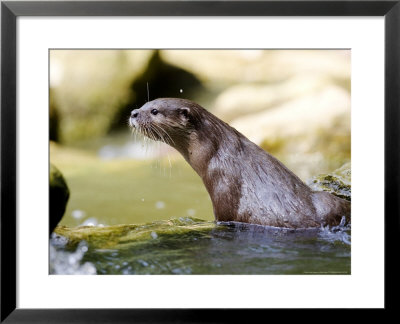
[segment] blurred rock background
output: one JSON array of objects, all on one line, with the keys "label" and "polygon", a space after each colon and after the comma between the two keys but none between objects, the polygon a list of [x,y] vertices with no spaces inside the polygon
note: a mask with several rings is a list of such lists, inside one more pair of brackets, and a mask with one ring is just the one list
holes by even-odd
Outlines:
[{"label": "blurred rock background", "polygon": [[[163,145],[152,151],[151,143],[144,148],[140,139],[131,138],[127,123],[130,111],[143,105],[146,101],[162,97],[179,97],[195,101],[237,129],[250,139],[281,160],[305,181],[316,175],[333,171],[351,160],[351,58],[349,50],[51,50],[50,55],[50,140],[50,159],[65,174],[71,190],[71,201],[67,211],[71,215],[75,208],[84,209],[93,208],[95,191],[87,184],[95,178],[107,179],[107,172],[118,169],[126,182],[131,167],[135,169],[139,160],[142,168],[163,165],[163,160],[168,157],[167,173],[175,173],[175,179],[181,181],[179,174],[194,180],[188,181],[201,189],[194,189],[192,205],[182,206],[182,210],[166,209],[158,217],[165,218],[187,214],[187,210],[201,210],[206,216],[199,218],[208,219],[211,209],[199,207],[209,202],[201,183],[173,149]],[[139,197],[148,183],[148,179],[134,189],[125,187],[118,187],[118,181],[111,181],[114,187],[107,186],[102,189],[105,193],[109,191],[136,192]],[[126,201],[118,195],[108,203],[134,204],[127,194]],[[144,219],[152,213],[144,209],[140,211]],[[122,211],[128,214],[137,214],[137,208]],[[101,210],[93,209],[90,216],[97,217]],[[159,189],[168,181],[161,175]],[[117,217],[116,222],[104,219],[103,223],[117,223],[122,221]],[[130,183],[138,183],[135,177]],[[74,190],[78,196],[74,199]],[[106,193],[104,199],[109,199]]]}]

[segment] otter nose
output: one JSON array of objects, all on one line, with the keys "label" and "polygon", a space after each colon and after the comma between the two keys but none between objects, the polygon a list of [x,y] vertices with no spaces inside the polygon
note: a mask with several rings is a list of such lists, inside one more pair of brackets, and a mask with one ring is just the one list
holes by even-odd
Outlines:
[{"label": "otter nose", "polygon": [[137,109],[133,110],[131,113],[131,117],[136,118],[138,116],[138,112]]}]

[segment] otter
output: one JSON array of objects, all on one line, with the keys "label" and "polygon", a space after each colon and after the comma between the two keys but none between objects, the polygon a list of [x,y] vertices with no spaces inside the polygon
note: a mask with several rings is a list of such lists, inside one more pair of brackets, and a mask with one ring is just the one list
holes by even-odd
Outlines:
[{"label": "otter", "polygon": [[339,225],[343,216],[349,223],[351,208],[350,202],[326,192],[313,191],[298,177],[277,159],[248,139],[235,129],[199,105],[186,99],[168,98],[160,98],[146,103],[139,109],[132,110],[128,125],[138,132],[151,139],[164,142],[178,150],[201,178],[211,198],[216,221],[227,222],[231,221],[290,228],[306,228],[330,225],[334,226]]}]

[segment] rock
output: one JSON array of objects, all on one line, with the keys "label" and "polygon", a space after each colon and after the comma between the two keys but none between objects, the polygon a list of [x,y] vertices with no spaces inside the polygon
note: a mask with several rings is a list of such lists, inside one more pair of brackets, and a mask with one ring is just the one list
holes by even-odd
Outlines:
[{"label": "rock", "polygon": [[335,80],[350,80],[351,72],[350,59],[349,61],[350,50],[239,50],[204,50],[200,51],[196,50],[168,50],[161,53],[163,59],[169,63],[180,67],[192,73],[204,82],[230,83],[267,82],[281,82],[297,74],[315,74],[313,73],[323,74]]},{"label": "rock", "polygon": [[130,245],[136,245],[148,240],[153,239],[176,235],[181,236],[190,233],[194,231],[200,233],[207,233],[216,228],[217,226],[214,221],[206,221],[191,217],[182,217],[178,219],[163,220],[144,224],[124,224],[100,227],[96,226],[81,226],[72,228],[64,226],[58,226],[55,231],[56,234],[66,238],[68,246],[72,247],[77,245],[83,240],[89,243],[93,248],[102,249],[111,249],[126,248]]},{"label": "rock", "polygon": [[317,174],[328,173],[340,167],[351,160],[351,133],[349,116],[345,115],[336,119],[333,123],[330,128],[321,128],[307,134],[294,136],[282,137],[273,137],[265,138],[260,145],[265,150],[272,154],[279,159],[297,175],[302,179],[305,180]]},{"label": "rock", "polygon": [[235,119],[230,124],[254,142],[260,144],[266,138],[274,138],[303,135],[322,129],[331,128],[337,118],[341,118],[345,115],[350,121],[350,96],[348,92],[342,88],[330,85],[325,87],[321,91],[296,99],[292,100],[267,111]]},{"label": "rock", "polygon": [[[145,70],[153,52],[148,50],[138,50],[132,51],[124,50],[53,50],[50,53],[50,70],[51,100],[55,100],[60,114],[60,141],[64,143],[70,143],[83,139],[104,135],[108,132],[116,114],[120,108],[135,99],[135,94],[130,87],[133,81]],[[125,122],[122,126],[126,126]]]},{"label": "rock", "polygon": [[50,93],[49,114],[49,137],[50,141],[53,141],[58,142],[59,140],[59,121],[60,119],[58,109],[54,101],[54,96],[51,95],[52,91],[50,88]]},{"label": "rock", "polygon": [[295,76],[284,82],[275,84],[241,84],[235,85],[222,92],[217,98],[214,105],[213,113],[222,119],[228,122],[235,118],[267,110],[282,104],[287,101],[307,95],[319,91],[330,82],[326,77],[318,74],[312,75],[307,74]]},{"label": "rock", "polygon": [[307,183],[313,190],[318,191],[326,191],[331,193],[341,198],[351,201],[351,162],[345,164],[340,168],[336,170],[329,174],[324,174],[311,178]]},{"label": "rock", "polygon": [[50,189],[50,212],[49,231],[50,235],[62,218],[65,212],[67,203],[70,195],[70,192],[66,182],[62,174],[54,165],[50,163],[50,175],[49,179],[50,181],[49,185]]},{"label": "rock", "polygon": [[[147,99],[147,83],[149,83],[150,99],[163,96],[193,99],[211,109],[215,95],[234,85],[238,86],[221,95],[216,104],[216,115],[226,116],[229,120],[238,116],[237,111],[258,112],[265,108],[274,108],[293,98],[301,92],[305,93],[316,86],[313,82],[319,78],[348,88],[350,83],[350,51],[346,50],[176,50],[51,50],[50,55],[50,84],[52,91],[49,99],[56,101],[60,119],[59,140],[63,143],[72,143],[83,139],[106,135],[110,130],[126,127],[126,121],[132,108],[139,108]],[[206,86],[192,95],[189,91],[201,83]],[[249,107],[243,107],[242,102],[253,102]],[[235,111],[227,112],[231,108]],[[301,76],[296,80],[297,75]]]}]

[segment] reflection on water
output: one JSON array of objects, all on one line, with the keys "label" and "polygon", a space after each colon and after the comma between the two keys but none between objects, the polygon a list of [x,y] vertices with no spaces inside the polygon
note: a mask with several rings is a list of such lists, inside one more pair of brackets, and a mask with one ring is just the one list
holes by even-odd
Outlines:
[{"label": "reflection on water", "polygon": [[97,226],[72,228],[62,227],[57,228],[58,235],[53,235],[50,246],[50,273],[57,274],[264,274],[350,274],[351,239],[350,226],[341,225],[332,228],[304,229],[285,229],[231,222],[218,224],[189,217],[183,217],[166,221],[159,221],[141,225]]}]

